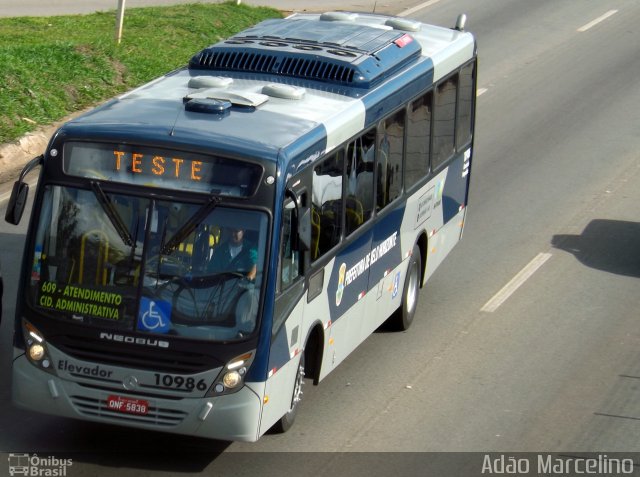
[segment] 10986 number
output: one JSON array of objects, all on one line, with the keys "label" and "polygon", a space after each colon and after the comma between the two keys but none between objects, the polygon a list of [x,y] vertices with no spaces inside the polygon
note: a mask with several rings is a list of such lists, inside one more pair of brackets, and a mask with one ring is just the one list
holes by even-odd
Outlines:
[{"label": "10986 number", "polygon": [[155,379],[155,385],[160,387],[180,389],[204,391],[208,390],[208,386],[204,379],[197,380],[192,377],[184,378],[186,377],[166,374],[162,374],[154,373]]}]

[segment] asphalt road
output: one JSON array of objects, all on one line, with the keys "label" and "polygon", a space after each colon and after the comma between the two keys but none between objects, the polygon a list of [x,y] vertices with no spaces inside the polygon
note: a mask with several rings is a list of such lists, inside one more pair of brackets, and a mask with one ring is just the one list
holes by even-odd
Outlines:
[{"label": "asphalt road", "polygon": [[[634,0],[564,0],[551,2],[516,0],[440,0],[412,15],[422,20],[449,26],[460,11],[469,14],[468,29],[477,34],[480,50],[479,96],[471,200],[464,239],[423,290],[414,326],[406,333],[375,333],[316,388],[308,385],[295,427],[283,435],[267,435],[255,444],[215,442],[70,421],[11,409],[8,386],[0,388],[0,450],[30,452],[45,456],[71,454],[74,463],[67,475],[153,476],[192,473],[211,475],[287,474],[320,475],[481,475],[481,459],[468,464],[445,455],[444,471],[422,469],[424,454],[350,454],[346,452],[582,452],[640,452],[640,339],[638,301],[640,286],[640,109],[639,4]],[[0,256],[6,283],[5,316],[12,316],[15,277],[25,229],[0,224]],[[0,382],[9,383],[10,323],[5,317],[1,326]],[[437,454],[429,465],[439,464]]]}]

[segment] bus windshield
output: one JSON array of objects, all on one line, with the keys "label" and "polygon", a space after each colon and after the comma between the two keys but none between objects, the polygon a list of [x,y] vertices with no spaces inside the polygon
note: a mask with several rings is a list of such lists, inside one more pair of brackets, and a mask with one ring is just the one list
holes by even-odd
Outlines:
[{"label": "bus windshield", "polygon": [[217,341],[242,339],[257,329],[259,292],[262,284],[267,238],[267,215],[261,212],[220,206],[214,196],[202,205],[105,192],[95,181],[90,190],[50,185],[45,187],[34,246],[32,268],[27,290],[28,301],[47,316],[86,325],[132,332],[175,335],[193,339]]}]

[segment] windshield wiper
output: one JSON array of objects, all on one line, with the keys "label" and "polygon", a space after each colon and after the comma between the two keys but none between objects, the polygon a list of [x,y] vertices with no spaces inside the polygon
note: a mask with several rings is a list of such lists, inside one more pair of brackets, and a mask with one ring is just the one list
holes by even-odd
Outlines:
[{"label": "windshield wiper", "polygon": [[106,195],[98,182],[92,181],[91,186],[95,196],[120,237],[127,246],[132,246],[134,242],[132,237],[119,214],[108,197]]},{"label": "windshield wiper", "polygon": [[165,255],[169,254],[178,247],[179,244],[192,233],[216,206],[220,203],[221,199],[217,196],[212,195],[206,203],[198,209],[170,239],[161,249],[161,254]]}]

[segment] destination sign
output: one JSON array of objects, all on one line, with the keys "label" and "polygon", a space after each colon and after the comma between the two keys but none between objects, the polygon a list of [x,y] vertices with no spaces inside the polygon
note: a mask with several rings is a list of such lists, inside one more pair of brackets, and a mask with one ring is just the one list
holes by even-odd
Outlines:
[{"label": "destination sign", "polygon": [[253,194],[257,188],[262,174],[262,169],[259,165],[218,156],[197,154],[188,152],[129,145],[79,142],[67,142],[64,147],[64,173],[75,176],[154,187],[159,187],[245,197]]},{"label": "destination sign", "polygon": [[120,171],[124,169],[133,174],[144,174],[149,172],[157,176],[163,177],[168,176],[172,179],[180,180],[185,178],[194,181],[201,181],[203,177],[202,175],[203,161],[195,160],[187,160],[175,157],[166,157],[155,155],[152,156],[134,152],[128,155],[126,151],[114,150],[113,153],[115,157],[115,170]]}]

